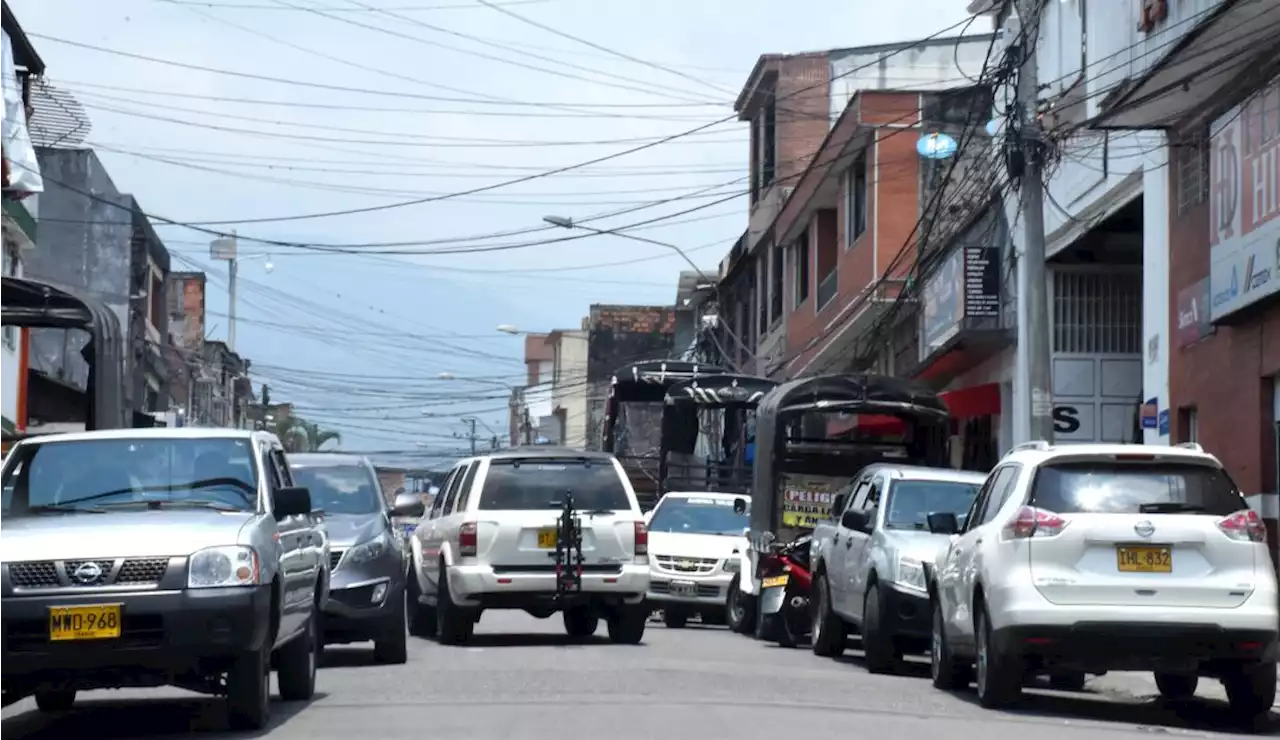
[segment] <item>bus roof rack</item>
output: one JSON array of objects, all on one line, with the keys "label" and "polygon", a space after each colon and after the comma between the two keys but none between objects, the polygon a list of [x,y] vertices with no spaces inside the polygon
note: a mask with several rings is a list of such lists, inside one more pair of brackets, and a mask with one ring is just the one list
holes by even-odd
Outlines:
[{"label": "bus roof rack", "polygon": [[1185,449],[1196,452],[1204,452],[1203,446],[1195,442],[1182,442],[1174,445],[1176,448]]},{"label": "bus roof rack", "polygon": [[1036,440],[1017,444],[1009,452],[1015,452],[1027,450],[1044,451],[1050,450],[1052,446],[1046,440]]}]

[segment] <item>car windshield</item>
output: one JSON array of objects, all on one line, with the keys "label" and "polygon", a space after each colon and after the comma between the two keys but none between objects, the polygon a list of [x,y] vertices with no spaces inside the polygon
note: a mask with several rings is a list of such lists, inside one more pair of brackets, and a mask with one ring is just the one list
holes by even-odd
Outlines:
[{"label": "car windshield", "polygon": [[19,446],[6,462],[3,478],[5,515],[21,516],[63,511],[101,511],[111,508],[131,507],[202,506],[228,510],[251,511],[257,507],[257,472],[249,439],[213,438],[122,438],[66,441],[29,442]]},{"label": "car windshield", "polygon": [[734,500],[708,497],[665,497],[656,508],[649,524],[649,531],[656,532],[741,536],[745,528],[749,526],[749,513],[737,514],[734,510]]},{"label": "car windshield", "polygon": [[891,485],[888,494],[888,512],[885,522],[886,528],[924,530],[928,529],[927,520],[928,513],[951,512],[961,521],[966,514],[980,487],[978,483],[932,480],[898,480]]},{"label": "car windshield", "polygon": [[1187,513],[1226,516],[1247,508],[1247,504],[1226,472],[1215,466],[1189,463],[1080,461],[1041,467],[1036,475],[1032,496],[1034,506],[1059,513]]},{"label": "car windshield", "polygon": [[383,506],[376,478],[371,470],[360,464],[334,465],[300,465],[290,462],[296,484],[309,489],[313,507],[322,510],[327,514],[371,514],[381,511]]},{"label": "car windshield", "polygon": [[479,504],[481,510],[532,510],[553,508],[561,505],[567,491],[572,494],[574,508],[584,511],[626,511],[632,508],[623,481],[610,460],[502,459],[492,461],[486,474]]}]

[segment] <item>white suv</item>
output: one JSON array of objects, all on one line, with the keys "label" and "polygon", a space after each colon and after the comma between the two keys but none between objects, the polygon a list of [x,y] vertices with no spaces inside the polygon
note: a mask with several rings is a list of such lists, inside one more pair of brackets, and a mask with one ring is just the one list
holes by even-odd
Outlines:
[{"label": "white suv", "polygon": [[1174,698],[1194,693],[1200,675],[1221,679],[1234,712],[1254,716],[1269,710],[1276,696],[1278,611],[1276,577],[1263,525],[1216,459],[1193,444],[1172,447],[1122,444],[1051,445],[1038,441],[1016,447],[992,470],[958,533],[954,514],[930,514],[930,530],[954,535],[930,577],[933,617],[933,676],[935,687],[950,689],[966,685],[974,665],[980,704],[999,707],[1016,700],[1027,674],[1047,674],[1059,688],[1079,687],[1087,674],[1118,670],[1153,671],[1161,694]]},{"label": "white suv", "polygon": [[[415,531],[411,542],[415,578],[410,578],[408,602],[410,631],[420,636],[434,635],[444,645],[466,642],[485,609],[519,609],[541,619],[562,611],[566,632],[580,639],[594,634],[601,616],[606,620],[610,638],[617,643],[640,643],[649,614],[644,603],[649,584],[648,533],[636,496],[621,466],[611,454],[530,446],[458,461],[441,488],[432,508]],[[557,527],[566,493],[570,493],[581,533],[581,545],[568,552],[557,549]]]}]

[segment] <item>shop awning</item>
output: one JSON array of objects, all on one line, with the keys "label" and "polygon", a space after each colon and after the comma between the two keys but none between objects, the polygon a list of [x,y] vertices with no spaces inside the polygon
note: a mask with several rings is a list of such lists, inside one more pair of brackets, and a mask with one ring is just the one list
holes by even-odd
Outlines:
[{"label": "shop awning", "polygon": [[999,383],[989,383],[945,392],[939,394],[954,418],[962,419],[1001,414],[1001,395]]}]

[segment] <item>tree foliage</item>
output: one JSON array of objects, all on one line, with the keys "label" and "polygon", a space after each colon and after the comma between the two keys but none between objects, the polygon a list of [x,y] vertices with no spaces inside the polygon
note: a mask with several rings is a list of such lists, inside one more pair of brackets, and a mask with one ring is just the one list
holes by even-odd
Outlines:
[{"label": "tree foliage", "polygon": [[272,430],[280,440],[286,451],[296,453],[321,451],[324,446],[331,442],[335,444],[341,444],[341,434],[336,431],[322,428],[317,424],[297,416],[289,415],[274,419]]}]

